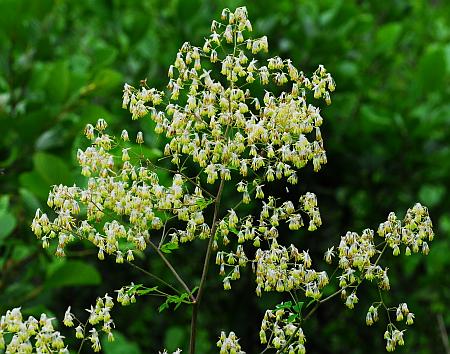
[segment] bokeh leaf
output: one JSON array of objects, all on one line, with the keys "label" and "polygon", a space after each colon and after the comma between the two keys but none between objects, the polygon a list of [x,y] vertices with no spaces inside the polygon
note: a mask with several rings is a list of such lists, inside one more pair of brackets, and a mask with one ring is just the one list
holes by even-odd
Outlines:
[{"label": "bokeh leaf", "polygon": [[3,239],[9,235],[14,229],[16,225],[16,219],[14,215],[12,213],[3,211],[4,212],[0,212],[0,243],[1,245]]},{"label": "bokeh leaf", "polygon": [[50,71],[46,86],[48,98],[49,98],[50,102],[59,103],[64,101],[68,94],[68,90],[70,81],[70,72],[69,68],[68,61],[60,61],[53,64]]},{"label": "bokeh leaf", "polygon": [[56,156],[47,153],[39,152],[33,156],[33,160],[36,172],[42,177],[44,181],[51,185],[58,184],[70,184],[71,180],[71,177],[68,165],[64,160]]},{"label": "bokeh leaf", "polygon": [[117,331],[113,331],[114,338],[115,338],[114,342],[108,342],[105,335],[102,339],[103,352],[106,354],[121,354],[125,353],[130,354],[141,354],[141,351],[136,343],[134,343],[127,339],[124,335]]},{"label": "bokeh leaf", "polygon": [[23,173],[19,176],[20,185],[29,191],[40,199],[43,200],[47,199],[49,191],[48,189],[49,185],[36,171],[27,172]]},{"label": "bokeh leaf", "polygon": [[428,206],[429,207],[433,207],[439,203],[440,203],[445,194],[446,190],[445,186],[444,186],[440,184],[433,185],[429,184],[425,184],[420,188],[419,193],[419,199],[423,204]]},{"label": "bokeh leaf", "polygon": [[122,74],[115,70],[110,69],[106,68],[99,71],[96,75],[93,82],[93,89],[96,90],[96,93],[106,94],[112,91],[120,88],[123,84],[124,79]]},{"label": "bokeh leaf", "polygon": [[418,72],[419,86],[423,93],[442,90],[444,89],[446,80],[446,61],[445,52],[441,46],[431,44],[426,50],[420,59],[418,66]]},{"label": "bokeh leaf", "polygon": [[50,273],[45,282],[45,287],[51,288],[69,286],[78,286],[97,285],[101,283],[101,276],[95,267],[85,262],[76,260],[67,260],[69,261],[62,262]]},{"label": "bokeh leaf", "polygon": [[390,52],[393,50],[397,43],[402,30],[401,24],[397,23],[389,23],[380,27],[377,32],[376,37],[376,43],[375,41],[376,48],[379,52],[384,53]]},{"label": "bokeh leaf", "polygon": [[185,329],[179,326],[172,326],[167,329],[167,330],[165,334],[164,345],[165,348],[172,352],[173,351],[180,347],[183,347],[188,339],[186,333],[187,333]]}]

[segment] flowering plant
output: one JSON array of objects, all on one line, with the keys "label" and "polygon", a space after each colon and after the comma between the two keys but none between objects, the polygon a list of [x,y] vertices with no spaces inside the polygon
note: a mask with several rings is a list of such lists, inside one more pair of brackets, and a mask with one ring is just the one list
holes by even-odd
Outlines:
[{"label": "flowering plant", "polygon": [[[53,220],[38,209],[31,227],[45,248],[54,246],[56,256],[65,257],[67,246],[77,240],[87,240],[95,246],[100,260],[112,255],[118,263],[129,263],[160,282],[158,286],[148,287],[143,284],[128,284],[117,291],[117,302],[125,306],[146,295],[157,294],[167,298],[162,307],[187,305],[192,308],[189,354],[195,353],[198,312],[204,295],[209,268],[214,259],[225,290],[231,289],[232,282],[238,280],[243,267],[250,266],[254,271],[257,297],[266,292],[286,293],[286,300],[264,313],[259,332],[262,352],[287,353],[304,353],[306,340],[302,327],[319,306],[339,295],[350,310],[358,303],[358,288],[365,281],[374,282],[380,294],[367,311],[366,324],[371,325],[378,320],[381,312],[385,313],[389,322],[384,336],[388,352],[404,343],[404,330],[398,322],[413,323],[414,315],[405,303],[388,308],[381,293],[390,289],[388,270],[383,264],[383,255],[390,249],[394,255],[416,252],[429,253],[428,243],[434,236],[427,208],[418,203],[408,210],[402,221],[392,212],[377,230],[365,229],[360,233],[348,232],[325,252],[324,261],[337,267],[332,274],[314,268],[309,252],[280,242],[279,229],[284,226],[295,232],[306,225],[310,232],[322,225],[316,194],[308,192],[298,200],[282,200],[270,192],[268,186],[276,181],[297,185],[299,170],[311,162],[316,172],[327,160],[320,128],[323,121],[319,108],[309,103],[313,97],[330,104],[335,85],[332,77],[321,64],[310,78],[295,67],[291,60],[275,56],[264,62],[256,58],[268,50],[267,37],[251,38],[252,26],[245,7],[222,11],[221,21],[212,21],[211,33],[202,47],[184,43],[168,71],[169,81],[166,92],[148,87],[145,80],[138,89],[126,84],[123,93],[123,107],[129,109],[133,119],[148,117],[154,122],[155,132],[168,138],[163,152],[174,167],[167,168],[145,158],[138,148],[133,148],[126,130],[117,138],[107,133],[107,123],[102,119],[86,126],[85,133],[92,145],[77,155],[82,175],[88,179],[87,187],[55,185],[48,196],[48,205],[57,214]],[[20,309],[16,307],[0,319],[0,350],[6,349],[6,353],[61,353],[68,352],[62,337],[44,313],[38,321],[33,316],[24,321]],[[88,319],[84,322],[75,317],[69,307],[64,316],[64,326],[75,327],[75,337],[81,340],[79,351],[87,341],[95,352],[101,351],[99,332],[105,332],[110,340],[114,340],[111,312],[115,302],[107,293],[88,309]],[[186,242],[206,242],[203,266],[199,283],[188,285],[166,255]],[[180,287],[175,287],[134,263],[135,254],[144,252],[151,249],[172,272]],[[244,353],[235,332],[222,332],[217,343],[220,353]],[[225,188],[235,188],[243,197],[238,204],[227,210],[222,209]],[[160,184],[158,173],[160,169],[172,172],[171,185]],[[245,213],[240,206],[254,202],[254,214]],[[144,136],[140,131],[135,139],[137,144],[144,145]],[[330,283],[337,284],[337,290],[329,294],[327,287]],[[271,83],[280,88],[275,93],[269,90]],[[197,169],[193,175],[187,165]]]}]

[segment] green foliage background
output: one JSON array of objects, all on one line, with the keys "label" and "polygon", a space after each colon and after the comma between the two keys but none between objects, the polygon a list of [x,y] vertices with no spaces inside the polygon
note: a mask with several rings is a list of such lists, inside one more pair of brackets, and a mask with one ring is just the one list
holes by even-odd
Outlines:
[{"label": "green foliage background", "polygon": [[[406,0],[378,1],[335,0],[219,1],[195,0],[82,0],[0,0],[0,313],[20,305],[26,313],[35,314],[45,311],[61,318],[68,304],[80,316],[96,297],[130,282],[152,282],[125,266],[117,266],[113,260],[97,261],[95,250],[84,244],[74,249],[67,259],[57,259],[40,248],[29,228],[35,209],[44,208],[50,185],[82,183],[75,158],[76,150],[86,144],[81,132],[86,123],[105,118],[116,134],[126,127],[130,132],[145,131],[149,157],[158,158],[162,142],[152,131],[148,120],[131,122],[129,115],[121,109],[121,90],[124,82],[135,84],[147,77],[149,85],[162,89],[167,82],[166,71],[184,40],[199,44],[208,33],[211,20],[218,17],[222,8],[246,5],[257,35],[267,34],[271,53],[288,58],[309,74],[321,63],[333,74],[337,87],[331,107],[322,107],[325,120],[324,136],[329,162],[319,174],[303,171],[297,193],[311,190],[318,195],[324,226],[313,234],[299,234],[288,238],[318,257],[347,230],[361,231],[365,227],[376,228],[391,209],[401,214],[418,200],[428,206],[437,234],[428,257],[414,256],[391,259],[392,290],[386,300],[393,306],[406,299],[416,317],[416,325],[407,331],[404,353],[444,353],[443,334],[438,325],[440,317],[450,329],[450,272],[450,198],[450,3],[446,1]],[[212,267],[200,318],[199,353],[212,353],[219,330],[235,330],[248,353],[256,353],[258,326],[265,307],[281,300],[275,296],[255,297],[250,272],[228,293],[222,292],[216,268]],[[323,307],[305,328],[309,353],[379,353],[384,351],[383,321],[371,328],[362,325],[374,291],[367,286],[355,311],[348,310],[337,299]],[[132,307],[119,309],[116,313],[118,340],[115,345],[105,345],[104,353],[152,353],[163,348],[187,347],[189,309],[158,313],[159,300],[144,298]],[[192,244],[170,255],[191,283],[198,281],[202,253],[207,244]],[[152,252],[138,264],[169,279],[170,275]]]}]

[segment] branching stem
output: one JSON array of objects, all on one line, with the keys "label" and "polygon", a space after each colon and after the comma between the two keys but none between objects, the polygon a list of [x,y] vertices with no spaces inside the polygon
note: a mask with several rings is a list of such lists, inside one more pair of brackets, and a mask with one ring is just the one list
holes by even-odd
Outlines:
[{"label": "branching stem", "polygon": [[193,295],[192,292],[178,273],[172,265],[157,246],[150,240],[148,242],[151,247],[156,251],[159,256],[170,270],[173,274],[182,287],[186,290],[186,292],[190,295],[191,301],[195,303],[196,300]]},{"label": "branching stem", "polygon": [[[333,298],[352,285],[349,284],[338,290],[332,294],[325,298],[316,302],[315,306],[303,317],[303,321],[305,321],[317,310],[320,305],[328,301]],[[387,247],[387,243],[385,243],[383,248],[374,263],[376,266],[384,253]],[[362,278],[356,286],[356,289],[362,282]],[[380,295],[381,297],[381,293],[380,291]]]},{"label": "branching stem", "polygon": [[204,291],[206,279],[209,267],[215,235],[217,229],[219,212],[220,210],[220,203],[224,186],[224,179],[221,179],[219,187],[215,200],[215,205],[210,237],[204,261],[202,274],[199,287],[198,292],[193,303],[191,322],[190,345],[189,354],[195,354],[196,332],[198,312],[200,302]]},{"label": "branching stem", "polygon": [[173,286],[159,277],[148,271],[142,268],[131,262],[126,260],[126,261],[129,265],[143,273],[148,276],[158,281],[175,291],[176,293],[181,294],[181,292]]}]

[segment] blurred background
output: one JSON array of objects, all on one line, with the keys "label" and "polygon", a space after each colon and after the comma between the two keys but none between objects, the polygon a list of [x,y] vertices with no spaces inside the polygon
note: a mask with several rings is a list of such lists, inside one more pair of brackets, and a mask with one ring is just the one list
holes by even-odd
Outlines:
[{"label": "blurred background", "polygon": [[[450,328],[450,202],[449,198],[450,176],[450,2],[442,0],[393,0],[389,1],[309,0],[208,1],[204,0],[81,0],[0,0],[0,313],[18,305],[28,314],[47,312],[61,319],[68,304],[81,317],[97,297],[131,282],[153,284],[131,268],[116,265],[113,260],[98,261],[94,248],[78,247],[65,260],[58,260],[42,249],[29,228],[36,208],[47,209],[45,202],[51,185],[82,183],[75,158],[77,149],[86,145],[82,132],[85,125],[103,117],[117,135],[124,127],[131,132],[144,131],[150,154],[158,158],[162,146],[150,127],[148,119],[132,122],[128,113],[121,109],[121,93],[124,81],[137,86],[141,79],[147,79],[149,86],[163,89],[167,83],[167,69],[174,60],[179,47],[187,40],[201,46],[213,18],[218,19],[222,8],[246,5],[256,35],[268,35],[270,54],[290,59],[309,75],[322,63],[334,76],[337,88],[331,106],[321,108],[325,120],[323,133],[329,163],[316,175],[309,167],[301,171],[298,192],[311,191],[317,194],[324,224],[315,234],[299,233],[295,241],[299,247],[310,250],[317,259],[348,230],[361,231],[366,227],[377,228],[391,210],[403,217],[406,209],[418,201],[428,206],[437,234],[428,257],[417,255],[388,259],[392,289],[384,299],[391,307],[406,300],[417,321],[405,334],[405,347],[396,350],[400,353],[449,353],[447,332]],[[248,354],[258,353],[258,327],[265,308],[283,300],[273,294],[256,299],[251,272],[246,272],[231,292],[223,293],[217,269],[212,266],[200,318],[199,353],[213,353],[219,330],[235,330]],[[304,327],[309,353],[383,353],[385,344],[383,337],[387,321],[383,318],[371,328],[364,325],[365,314],[371,302],[376,300],[376,288],[361,287],[360,302],[353,311],[347,309],[338,298],[325,305]],[[187,348],[189,309],[158,313],[159,299],[143,298],[132,307],[116,309],[117,343],[104,346],[104,353],[156,353],[164,347],[168,349]],[[191,245],[169,256],[191,284],[198,280],[204,243]],[[171,280],[171,276],[151,252],[137,263]]]}]

